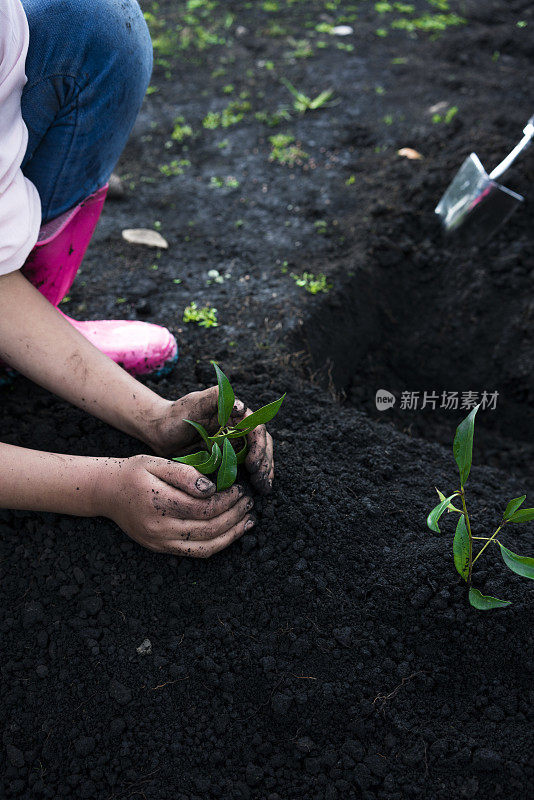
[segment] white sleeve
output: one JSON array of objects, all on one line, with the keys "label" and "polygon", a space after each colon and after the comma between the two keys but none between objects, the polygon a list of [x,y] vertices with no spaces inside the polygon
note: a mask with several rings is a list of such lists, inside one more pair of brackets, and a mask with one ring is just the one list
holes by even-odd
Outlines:
[{"label": "white sleeve", "polygon": [[26,152],[28,133],[21,114],[21,102],[22,90],[26,82],[25,62],[29,39],[28,25],[20,0],[0,0],[0,275],[15,271],[21,267],[37,241],[41,218],[41,207],[39,195],[35,187],[22,173],[20,166]]}]

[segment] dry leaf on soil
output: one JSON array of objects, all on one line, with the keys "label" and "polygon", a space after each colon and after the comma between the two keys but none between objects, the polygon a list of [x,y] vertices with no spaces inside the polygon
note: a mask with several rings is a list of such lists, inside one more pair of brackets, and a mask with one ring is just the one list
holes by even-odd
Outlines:
[{"label": "dry leaf on soil", "polygon": [[122,232],[122,237],[130,243],[165,249],[168,249],[168,243],[158,232],[151,229],[124,229]]},{"label": "dry leaf on soil", "polygon": [[398,150],[397,153],[399,156],[404,157],[410,160],[420,160],[424,158],[419,152],[414,149],[405,147]]}]

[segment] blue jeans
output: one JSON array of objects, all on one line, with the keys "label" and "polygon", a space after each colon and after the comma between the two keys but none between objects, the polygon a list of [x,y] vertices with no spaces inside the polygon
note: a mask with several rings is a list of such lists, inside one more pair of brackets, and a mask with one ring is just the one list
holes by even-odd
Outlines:
[{"label": "blue jeans", "polygon": [[136,0],[21,0],[29,23],[30,39],[26,65],[27,82],[22,95],[22,115],[29,132],[29,139],[22,170],[38,189],[42,205],[42,223],[47,222],[75,206],[107,181],[126,143],[143,100],[152,72],[152,45],[145,21]]}]

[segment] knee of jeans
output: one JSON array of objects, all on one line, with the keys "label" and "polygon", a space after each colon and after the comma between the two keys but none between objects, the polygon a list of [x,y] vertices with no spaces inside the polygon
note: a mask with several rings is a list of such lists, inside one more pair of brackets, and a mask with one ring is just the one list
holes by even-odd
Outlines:
[{"label": "knee of jeans", "polygon": [[[81,0],[85,4],[91,8],[90,43],[89,47],[90,57],[100,64],[102,72],[110,72],[113,78],[127,82],[131,92],[137,84],[140,97],[144,95],[151,76],[153,59],[152,44],[147,26],[137,0]],[[68,0],[79,7],[80,0]]]},{"label": "knee of jeans", "polygon": [[[152,44],[146,23],[137,0],[22,0],[30,30],[30,49],[27,61],[30,73],[35,72],[37,80],[46,72],[59,73],[75,71],[77,81],[83,84],[83,74],[90,83],[98,82],[98,77],[124,80],[132,90],[138,86],[140,97],[144,94],[150,78],[152,69]],[[30,84],[34,75],[29,74]]]}]

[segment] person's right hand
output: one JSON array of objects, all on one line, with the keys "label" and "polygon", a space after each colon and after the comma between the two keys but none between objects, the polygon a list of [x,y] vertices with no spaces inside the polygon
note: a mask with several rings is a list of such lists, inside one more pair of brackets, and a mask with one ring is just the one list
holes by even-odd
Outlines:
[{"label": "person's right hand", "polygon": [[148,549],[177,555],[206,558],[223,549],[255,525],[255,517],[250,513],[254,501],[245,494],[242,487],[235,485],[228,490],[217,493],[214,482],[190,466],[160,458],[142,455],[113,461],[111,476],[106,478],[104,515],[112,519],[133,539]]}]

